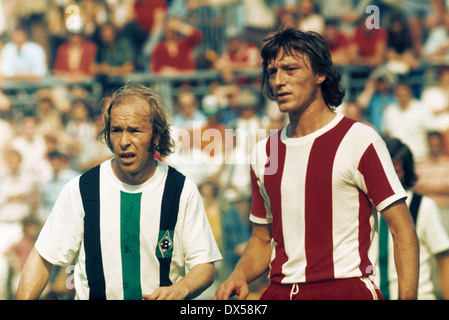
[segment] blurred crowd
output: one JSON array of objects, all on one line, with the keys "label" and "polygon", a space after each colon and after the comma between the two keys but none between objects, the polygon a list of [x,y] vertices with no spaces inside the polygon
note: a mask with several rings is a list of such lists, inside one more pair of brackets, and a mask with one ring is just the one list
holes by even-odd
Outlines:
[{"label": "blurred crowd", "polygon": [[[260,48],[266,36],[281,25],[321,33],[328,42],[334,63],[343,68],[361,67],[363,85],[361,90],[336,110],[370,125],[382,135],[399,138],[413,150],[419,179],[415,190],[431,197],[438,204],[449,230],[449,63],[449,1],[399,0],[356,1],[334,0],[0,0],[0,192],[0,299],[12,299],[22,265],[62,186],[71,178],[111,157],[111,151],[95,138],[103,125],[101,110],[118,83],[107,80],[113,77],[124,80],[132,74],[144,73],[162,77],[185,76],[173,101],[173,134],[176,144],[175,154],[163,159],[196,182],[203,197],[210,223],[226,260],[217,273],[222,280],[232,269],[250,232],[248,217],[251,199],[249,160],[252,147],[257,141],[283,126],[286,120],[274,103],[265,99],[258,90],[260,80],[244,72],[260,72]],[[62,299],[71,298],[70,270],[57,269],[43,297]],[[33,100],[29,106],[16,105],[14,98],[24,83],[38,84],[47,78],[58,79],[58,86],[27,90]],[[218,80],[211,81],[205,93],[198,95],[190,76],[202,70],[212,70],[219,74]],[[427,80],[417,85],[408,80],[416,73]],[[93,94],[89,85],[93,82],[101,86],[100,94]],[[253,288],[255,297],[263,284],[263,280]]]}]

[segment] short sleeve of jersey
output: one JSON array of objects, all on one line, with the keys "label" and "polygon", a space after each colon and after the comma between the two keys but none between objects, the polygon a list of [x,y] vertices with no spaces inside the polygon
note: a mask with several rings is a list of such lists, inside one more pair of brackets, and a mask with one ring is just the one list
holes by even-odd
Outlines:
[{"label": "short sleeve of jersey", "polygon": [[52,264],[56,265],[65,266],[73,263],[76,254],[79,250],[81,244],[83,233],[83,222],[84,212],[82,206],[81,198],[79,190],[79,176],[68,182],[63,188],[56,201],[51,213],[44,225],[35,244],[35,248],[43,258]]},{"label": "short sleeve of jersey", "polygon": [[183,246],[185,261],[187,268],[191,269],[197,264],[213,262],[223,259],[217,245],[207,218],[203,202],[200,193],[192,181],[186,179],[184,188],[187,188],[186,198],[180,201],[186,201],[185,210],[185,217],[183,223]]},{"label": "short sleeve of jersey", "polygon": [[263,188],[263,181],[265,170],[265,165],[268,161],[265,149],[269,139],[265,139],[258,143],[254,148],[251,155],[251,166],[250,171],[252,195],[250,214],[250,221],[260,224],[268,224],[272,222],[272,218],[269,204],[269,200]]},{"label": "short sleeve of jersey", "polygon": [[385,209],[390,205],[399,200],[407,197],[406,193],[397,175],[392,162],[391,157],[384,141],[375,131],[370,128],[364,130],[360,130],[361,139],[367,139],[372,142],[364,149],[359,161],[355,181],[356,185],[370,198],[376,208],[379,212]]}]

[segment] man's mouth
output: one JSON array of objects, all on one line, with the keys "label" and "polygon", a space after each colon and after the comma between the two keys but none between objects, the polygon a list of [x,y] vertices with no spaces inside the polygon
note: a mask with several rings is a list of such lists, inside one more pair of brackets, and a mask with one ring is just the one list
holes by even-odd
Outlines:
[{"label": "man's mouth", "polygon": [[279,101],[281,102],[286,100],[290,94],[287,92],[278,92],[276,96],[278,102]]},{"label": "man's mouth", "polygon": [[130,153],[120,153],[119,156],[121,160],[126,162],[127,161],[133,160],[135,157],[136,156],[135,153],[128,152]]}]

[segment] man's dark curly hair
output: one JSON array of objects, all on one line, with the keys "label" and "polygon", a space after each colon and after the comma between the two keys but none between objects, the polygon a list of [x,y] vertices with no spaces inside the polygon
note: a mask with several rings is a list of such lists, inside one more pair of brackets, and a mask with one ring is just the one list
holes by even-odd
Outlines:
[{"label": "man's dark curly hair", "polygon": [[263,71],[262,78],[262,90],[268,99],[275,100],[275,94],[269,83],[269,76],[267,68],[272,61],[277,58],[278,54],[282,50],[284,56],[301,57],[301,54],[305,54],[309,59],[312,70],[316,75],[324,75],[326,79],[321,84],[322,95],[327,106],[332,110],[340,105],[345,95],[345,90],[340,83],[341,77],[340,73],[333,64],[331,56],[326,40],[318,33],[311,31],[305,32],[292,28],[285,28],[267,37],[261,51]]}]

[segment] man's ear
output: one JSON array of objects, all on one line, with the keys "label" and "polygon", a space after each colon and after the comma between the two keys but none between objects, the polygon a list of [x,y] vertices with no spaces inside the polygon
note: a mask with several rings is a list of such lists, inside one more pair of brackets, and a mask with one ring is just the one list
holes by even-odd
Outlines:
[{"label": "man's ear", "polygon": [[317,75],[316,78],[316,83],[319,84],[323,83],[325,81],[326,77],[325,75]]},{"label": "man's ear", "polygon": [[153,151],[154,152],[158,150],[159,149],[159,145],[160,137],[154,137],[153,135],[150,147],[150,151]]}]

